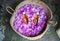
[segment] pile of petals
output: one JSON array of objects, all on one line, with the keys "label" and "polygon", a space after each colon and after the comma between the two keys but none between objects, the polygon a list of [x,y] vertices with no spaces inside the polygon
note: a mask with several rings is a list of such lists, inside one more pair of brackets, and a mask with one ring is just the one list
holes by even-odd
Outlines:
[{"label": "pile of petals", "polygon": [[[38,35],[42,32],[45,27],[47,22],[46,23],[47,19],[46,11],[48,11],[46,9],[36,5],[32,4],[25,4],[24,6],[20,7],[17,11],[14,22],[13,23],[14,29],[21,34],[28,37],[33,37]],[[26,15],[28,19],[28,24],[25,24],[23,21],[23,16],[21,15],[25,14],[26,14]],[[36,14],[38,14],[38,21],[36,25],[34,25],[33,20]]]}]

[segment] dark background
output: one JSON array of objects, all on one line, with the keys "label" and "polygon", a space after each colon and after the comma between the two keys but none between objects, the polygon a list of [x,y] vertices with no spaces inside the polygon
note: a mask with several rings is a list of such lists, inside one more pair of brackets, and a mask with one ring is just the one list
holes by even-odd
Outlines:
[{"label": "dark background", "polygon": [[[24,38],[23,38],[14,32],[11,27],[9,21],[11,16],[6,10],[6,6],[8,5],[12,7],[14,10],[15,8],[19,3],[23,1],[24,0],[0,0],[0,41],[31,41],[29,40],[28,40]],[[60,0],[40,0],[46,3],[51,9],[53,13],[53,17],[54,15],[53,20],[57,20],[58,24],[54,27],[55,26],[50,25],[50,27],[46,33],[41,39],[35,40],[36,41],[60,41],[59,37],[57,36],[56,31],[60,26]]]}]

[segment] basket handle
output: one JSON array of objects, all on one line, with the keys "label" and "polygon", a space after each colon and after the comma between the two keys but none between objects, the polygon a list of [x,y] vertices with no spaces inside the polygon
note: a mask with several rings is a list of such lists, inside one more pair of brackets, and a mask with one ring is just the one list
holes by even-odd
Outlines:
[{"label": "basket handle", "polygon": [[57,21],[49,21],[49,25],[50,24],[55,27],[58,23]]},{"label": "basket handle", "polygon": [[11,14],[12,15],[14,11],[10,6],[7,6],[6,8],[7,12]]}]

